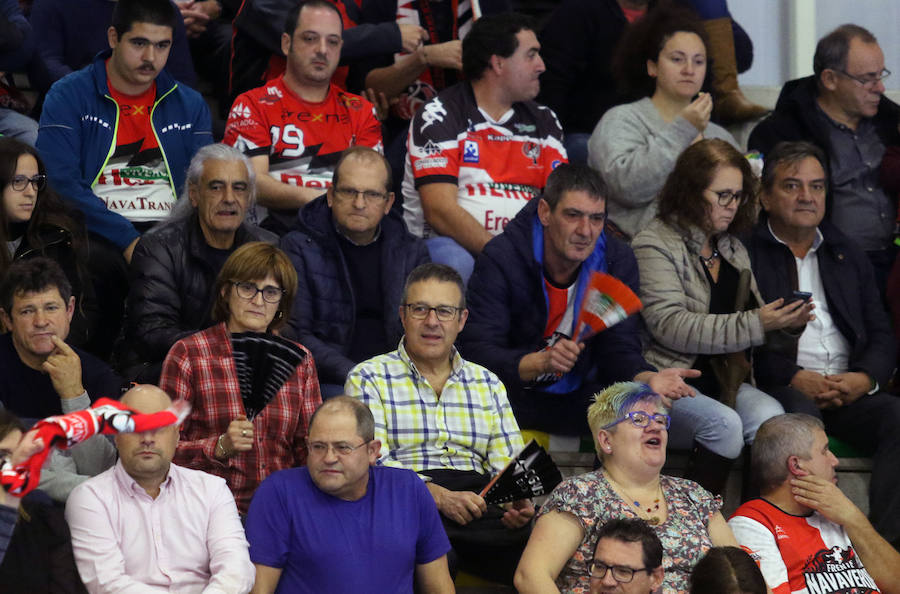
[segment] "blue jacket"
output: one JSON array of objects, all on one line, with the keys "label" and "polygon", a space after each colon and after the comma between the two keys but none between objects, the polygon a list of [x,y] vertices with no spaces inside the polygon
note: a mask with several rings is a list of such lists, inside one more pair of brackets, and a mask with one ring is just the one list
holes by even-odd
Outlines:
[{"label": "blue jacket", "polygon": [[[827,220],[818,225],[823,237],[823,243],[817,250],[817,261],[826,295],[813,295],[813,301],[826,302],[835,325],[850,344],[849,371],[862,371],[874,378],[882,387],[886,386],[892,375],[895,362],[895,345],[890,322],[877,288],[870,260],[857,245]],[[759,290],[765,302],[786,296],[798,288],[796,261],[788,247],[776,240],[768,228],[766,215],[762,214],[747,245]],[[779,331],[769,333],[766,344],[756,349],[754,356],[755,376],[761,388],[787,386],[800,368],[797,364],[797,351],[800,334]]]},{"label": "blue jacket", "polygon": [[[477,259],[467,292],[468,320],[459,338],[460,351],[465,358],[485,366],[498,375],[510,394],[517,394],[527,385],[519,378],[518,365],[524,355],[541,350],[548,313],[542,267],[534,255],[534,232],[539,198],[533,198],[506,227],[504,232],[491,240]],[[639,372],[656,370],[642,357],[639,316],[631,316],[626,320],[588,340],[585,348],[571,374],[583,381],[590,373],[594,381],[601,384],[630,380]],[[633,253],[625,243],[606,235],[606,271],[626,283],[635,293],[639,292],[638,268]],[[592,269],[599,269],[599,260],[593,253],[585,263]]]},{"label": "blue jacket", "polygon": [[[139,235],[133,224],[120,214],[108,210],[103,201],[93,193],[93,186],[115,149],[119,107],[109,94],[104,61],[112,54],[110,49],[97,56],[92,64],[57,81],[47,94],[41,117],[37,147],[46,164],[52,186],[84,214],[88,230],[104,237],[123,250]],[[162,69],[157,78],[157,98],[151,113],[153,125],[168,171],[173,194],[183,187],[189,161],[199,148],[212,142],[210,113],[208,107],[199,93],[175,81],[166,71]]]},{"label": "blue jacket", "polygon": [[[286,337],[301,343],[314,355],[320,382],[343,385],[349,372],[357,362],[347,358],[353,336],[356,306],[349,274],[325,196],[320,196],[302,209],[298,217],[298,229],[282,237],[281,247],[287,253],[298,272],[298,287],[289,323],[282,333]],[[381,220],[381,278],[384,300],[383,318],[388,342],[398,343],[403,332],[398,313],[406,277],[416,266],[430,261],[423,241],[410,234],[401,220],[389,214]]]}]

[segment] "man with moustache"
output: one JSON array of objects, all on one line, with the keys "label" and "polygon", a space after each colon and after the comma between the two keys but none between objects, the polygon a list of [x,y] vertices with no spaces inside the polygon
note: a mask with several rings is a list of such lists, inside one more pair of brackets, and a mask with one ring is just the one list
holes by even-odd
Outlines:
[{"label": "man with moustache", "polygon": [[433,501],[422,481],[412,472],[375,464],[382,444],[375,436],[375,422],[370,410],[357,399],[341,395],[324,402],[313,415],[309,425],[307,466],[276,472],[261,484],[251,503],[246,528],[256,572],[255,594],[270,594],[274,592],[413,592],[448,593],[455,591],[447,567],[447,551],[451,549]]},{"label": "man with moustache", "polygon": [[[259,205],[269,210],[264,226],[282,235],[294,227],[298,209],[325,192],[341,152],[350,146],[363,145],[382,151],[381,129],[372,104],[361,97],[342,90],[331,82],[341,56],[343,26],[339,9],[327,0],[303,0],[288,13],[280,48],[287,57],[285,73],[264,85],[237,96],[229,115],[224,142],[235,146],[249,157],[257,175]],[[251,214],[251,220],[262,221],[265,213],[261,209]]]},{"label": "man with moustache", "polygon": [[895,470],[900,451],[900,400],[883,390],[891,378],[895,363],[895,346],[888,317],[876,287],[871,262],[856,243],[825,218],[829,181],[824,153],[812,143],[794,142],[778,144],[766,157],[760,198],[764,211],[747,246],[761,296],[768,302],[798,290],[812,294],[815,318],[798,332],[771,332],[765,344],[757,348],[754,358],[755,375],[760,388],[779,400],[787,412],[802,412],[822,419],[829,434],[874,454],[870,492],[871,519],[881,534],[893,544],[900,544],[900,481]]},{"label": "man with moustache", "polygon": [[752,446],[752,470],[762,497],[746,502],[738,508],[728,523],[738,542],[755,557],[768,585],[775,594],[859,592],[868,593],[886,592],[900,583],[900,554],[878,534],[865,516],[837,487],[836,468],[839,462],[829,448],[827,436],[819,419],[800,413],[789,413],[770,418],[761,425]]},{"label": "man with moustache", "polygon": [[[171,463],[178,440],[178,426],[170,425],[159,429],[137,433],[120,433],[114,436],[120,459],[113,468],[84,482],[72,491],[66,506],[66,519],[71,530],[73,551],[80,576],[89,592],[155,591],[248,593],[253,585],[255,576],[248,554],[248,546],[233,498],[224,480],[203,472],[179,467]],[[171,399],[156,386],[137,385],[122,396],[121,403],[141,413],[158,413],[171,405]]]}]

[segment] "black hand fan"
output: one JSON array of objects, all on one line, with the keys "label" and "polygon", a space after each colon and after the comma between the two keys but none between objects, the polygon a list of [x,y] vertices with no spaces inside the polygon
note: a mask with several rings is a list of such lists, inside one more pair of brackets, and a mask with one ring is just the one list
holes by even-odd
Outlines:
[{"label": "black hand fan", "polygon": [[562,475],[550,456],[533,438],[524,449],[497,475],[490,482],[480,494],[487,504],[499,504],[534,497],[548,493],[562,481]]},{"label": "black hand fan", "polygon": [[239,382],[241,395],[246,415],[251,422],[274,397],[305,357],[304,351],[293,342],[271,334],[247,332],[231,334],[233,353]]}]

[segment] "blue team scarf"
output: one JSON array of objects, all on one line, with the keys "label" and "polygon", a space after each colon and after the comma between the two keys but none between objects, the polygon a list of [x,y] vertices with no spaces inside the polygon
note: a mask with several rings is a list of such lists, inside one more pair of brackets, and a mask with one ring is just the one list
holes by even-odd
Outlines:
[{"label": "blue team scarf", "polygon": [[[607,272],[606,248],[607,244],[607,237],[604,229],[597,240],[593,251],[581,265],[577,280],[572,326],[567,333],[569,337],[573,337],[578,315],[590,276],[596,270]],[[577,372],[580,365],[580,360],[572,370],[550,385],[541,387],[541,391],[560,394],[572,392],[581,386],[583,379]],[[543,278],[544,243],[544,229],[537,213],[535,213],[532,226],[532,246],[534,259],[539,264]],[[545,311],[549,311],[549,297],[542,277],[541,286],[545,301]]]}]

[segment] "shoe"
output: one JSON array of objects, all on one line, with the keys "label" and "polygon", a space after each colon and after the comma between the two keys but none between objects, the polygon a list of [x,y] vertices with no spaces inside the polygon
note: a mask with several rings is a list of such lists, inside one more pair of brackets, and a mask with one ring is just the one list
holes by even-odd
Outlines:
[{"label": "shoe", "polygon": [[738,83],[732,24],[730,17],[703,20],[709,43],[707,50],[712,70],[712,85],[714,102],[712,119],[721,125],[737,124],[760,118],[769,113],[769,109],[751,102],[743,94],[739,87]]}]

